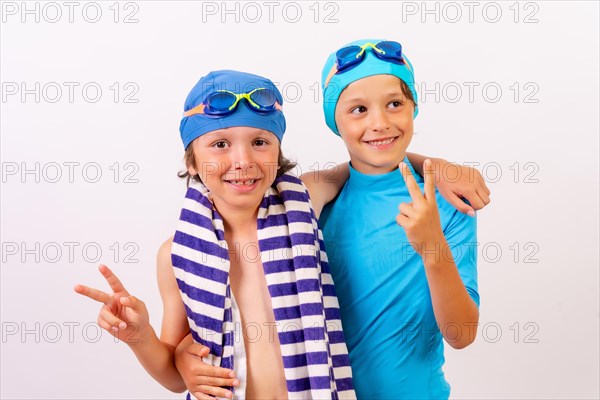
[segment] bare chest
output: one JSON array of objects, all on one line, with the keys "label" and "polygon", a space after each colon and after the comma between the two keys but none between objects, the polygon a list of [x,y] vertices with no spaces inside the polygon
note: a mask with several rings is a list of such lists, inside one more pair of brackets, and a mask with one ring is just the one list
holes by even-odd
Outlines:
[{"label": "bare chest", "polygon": [[287,391],[280,347],[271,299],[265,277],[262,263],[256,242],[254,244],[246,242],[246,246],[230,246],[230,282],[241,316],[241,332],[243,336],[247,365],[247,377],[246,398],[276,399],[287,397]]}]

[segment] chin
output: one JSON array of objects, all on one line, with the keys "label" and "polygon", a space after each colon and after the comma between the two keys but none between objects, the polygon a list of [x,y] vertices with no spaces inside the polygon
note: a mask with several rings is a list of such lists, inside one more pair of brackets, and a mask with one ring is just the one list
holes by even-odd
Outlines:
[{"label": "chin", "polygon": [[373,168],[390,171],[398,168],[399,163],[402,161],[404,157],[385,157],[385,159],[380,157],[370,160],[365,160],[365,163],[369,165]]}]

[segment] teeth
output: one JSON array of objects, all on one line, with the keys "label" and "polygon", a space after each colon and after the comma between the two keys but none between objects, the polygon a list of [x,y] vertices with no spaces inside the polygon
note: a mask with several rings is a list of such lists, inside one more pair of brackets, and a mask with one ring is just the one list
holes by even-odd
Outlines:
[{"label": "teeth", "polygon": [[235,185],[250,185],[254,184],[255,180],[248,180],[244,181],[231,181],[229,182]]},{"label": "teeth", "polygon": [[367,142],[371,145],[375,145],[375,146],[388,144],[394,141],[396,139],[394,138],[389,138],[391,139],[377,141],[373,141]]}]

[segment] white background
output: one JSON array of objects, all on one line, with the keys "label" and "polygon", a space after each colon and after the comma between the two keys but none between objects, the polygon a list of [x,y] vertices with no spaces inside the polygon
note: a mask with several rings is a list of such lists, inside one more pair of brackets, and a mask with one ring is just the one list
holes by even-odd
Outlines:
[{"label": "white background", "polygon": [[[232,68],[264,75],[279,83],[284,92],[288,127],[283,146],[285,154],[299,161],[302,170],[348,159],[343,143],[326,128],[319,101],[321,68],[328,54],[352,40],[369,37],[399,40],[415,68],[417,81],[428,90],[421,103],[411,150],[461,163],[478,163],[492,192],[492,204],[479,213],[479,280],[481,316],[477,342],[462,351],[448,349],[445,370],[455,398],[599,398],[599,259],[598,255],[599,11],[598,2],[397,2],[247,3],[141,1],[115,4],[111,1],[62,3],[6,2],[2,4],[1,55],[2,266],[1,271],[1,399],[147,399],[184,398],[163,389],[148,376],[125,345],[93,327],[100,306],[72,292],[76,282],[107,288],[96,267],[100,261],[111,266],[133,294],[146,301],[157,332],[163,313],[155,279],[155,258],[159,245],[173,233],[185,187],[175,174],[183,166],[178,127],[185,97],[197,80],[212,69]],[[103,255],[96,261],[98,247]]]}]

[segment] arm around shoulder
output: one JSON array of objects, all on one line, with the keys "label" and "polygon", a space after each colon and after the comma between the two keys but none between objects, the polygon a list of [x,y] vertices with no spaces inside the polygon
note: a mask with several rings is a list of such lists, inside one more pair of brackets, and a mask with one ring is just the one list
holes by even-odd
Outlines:
[{"label": "arm around shoulder", "polygon": [[308,190],[315,213],[318,219],[324,206],[335,198],[343,187],[349,177],[349,165],[347,162],[337,165],[330,169],[307,172],[301,175],[300,178]]}]

